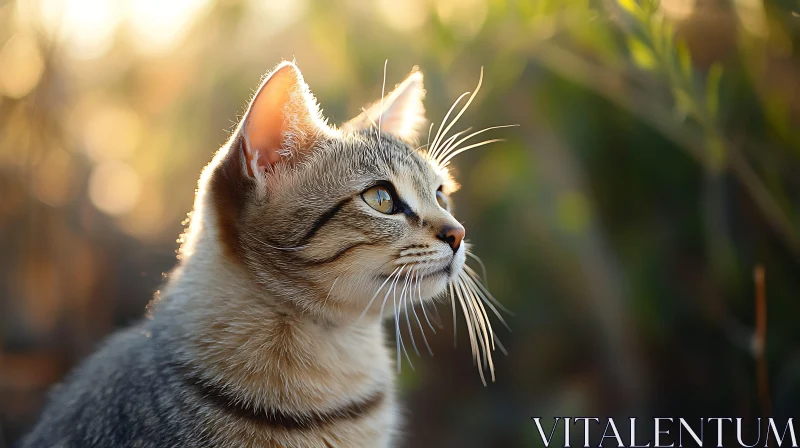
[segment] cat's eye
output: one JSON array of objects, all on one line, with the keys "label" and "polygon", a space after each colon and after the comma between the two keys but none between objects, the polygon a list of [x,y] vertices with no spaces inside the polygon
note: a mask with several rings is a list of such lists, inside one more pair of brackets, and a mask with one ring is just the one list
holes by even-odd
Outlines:
[{"label": "cat's eye", "polygon": [[436,194],[436,198],[439,205],[441,207],[446,210],[449,209],[449,201],[448,197],[444,194],[442,190],[437,190]]},{"label": "cat's eye", "polygon": [[385,214],[392,214],[395,210],[395,202],[390,191],[389,191],[387,187],[378,185],[368,189],[361,194],[362,198],[369,206],[378,211]]}]

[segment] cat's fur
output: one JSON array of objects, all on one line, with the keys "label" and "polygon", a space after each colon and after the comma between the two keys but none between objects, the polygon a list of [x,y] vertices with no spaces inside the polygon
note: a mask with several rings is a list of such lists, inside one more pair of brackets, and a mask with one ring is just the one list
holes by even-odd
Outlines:
[{"label": "cat's fur", "polygon": [[[421,73],[414,72],[392,93],[338,130],[321,121],[315,102],[294,63],[284,62],[267,76],[235,133],[201,174],[193,212],[177,265],[150,316],[140,324],[113,336],[54,390],[38,424],[22,442],[22,447],[188,447],[192,446],[373,447],[390,446],[400,424],[393,388],[393,365],[380,324],[381,301],[388,302],[384,315],[394,315],[393,298],[381,293],[366,313],[362,314],[387,277],[404,265],[414,276],[418,302],[438,295],[463,266],[465,249],[442,237],[444,231],[464,229],[436,199],[437,187],[448,194],[457,188],[445,169],[418,153],[413,143],[423,119]],[[378,181],[390,181],[407,208],[401,213],[386,216],[369,207],[359,194]]]}]

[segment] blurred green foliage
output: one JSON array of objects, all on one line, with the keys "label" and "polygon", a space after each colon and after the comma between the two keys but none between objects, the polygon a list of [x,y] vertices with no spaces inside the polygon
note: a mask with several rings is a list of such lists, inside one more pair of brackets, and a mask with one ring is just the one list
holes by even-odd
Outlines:
[{"label": "blurred green foliage", "polygon": [[[498,362],[496,383],[483,388],[470,361],[463,330],[453,350],[448,308],[440,306],[446,327],[431,340],[436,358],[415,359],[415,372],[405,367],[400,380],[408,411],[407,446],[536,446],[540,442],[530,416],[754,416],[769,412],[778,417],[797,415],[800,392],[800,206],[800,11],[796,3],[779,0],[600,0],[423,0],[366,2],[207,0],[103,2],[98,0],[0,1],[0,291],[0,445],[17,437],[35,417],[46,390],[108,333],[135,320],[174,262],[175,239],[190,208],[197,176],[232,127],[262,74],[282,59],[295,58],[328,117],[339,124],[379,97],[384,59],[389,59],[388,85],[398,82],[416,64],[426,76],[428,118],[437,124],[458,94],[473,87],[481,66],[485,67],[484,89],[462,120],[475,128],[517,122],[521,127],[495,131],[508,141],[468,152],[453,161],[463,189],[455,197],[457,214],[488,269],[488,287],[516,314],[509,319],[513,332],[499,335],[511,354]],[[765,266],[768,324],[765,341],[755,333],[754,266]],[[768,367],[769,397],[758,394],[756,364],[762,354]]]}]

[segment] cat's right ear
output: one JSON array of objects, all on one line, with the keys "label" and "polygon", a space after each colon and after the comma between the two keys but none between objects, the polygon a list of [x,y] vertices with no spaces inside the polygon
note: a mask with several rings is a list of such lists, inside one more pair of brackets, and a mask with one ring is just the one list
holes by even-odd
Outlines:
[{"label": "cat's right ear", "polygon": [[293,62],[284,61],[266,76],[261,86],[251,102],[240,129],[247,175],[260,179],[262,173],[270,170],[277,164],[283,162],[290,163],[299,159],[313,146],[313,141],[319,134],[330,130],[320,115],[317,103],[303,79],[301,72]]},{"label": "cat's right ear", "polygon": [[342,126],[343,131],[366,129],[373,127],[393,135],[409,143],[416,143],[419,133],[426,121],[423,100],[425,93],[422,73],[415,67],[405,80],[396,86],[394,90],[383,98],[367,108],[359,115]]}]

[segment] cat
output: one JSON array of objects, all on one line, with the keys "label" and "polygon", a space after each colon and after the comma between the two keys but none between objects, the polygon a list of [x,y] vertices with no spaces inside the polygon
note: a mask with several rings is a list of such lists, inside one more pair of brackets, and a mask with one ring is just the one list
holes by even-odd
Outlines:
[{"label": "cat", "polygon": [[475,95],[442,132],[442,126],[428,145],[416,146],[425,125],[423,75],[416,69],[390,93],[338,129],[327,124],[295,63],[284,61],[266,76],[235,131],[202,172],[189,225],[183,237],[177,265],[141,323],[114,335],[54,389],[37,425],[21,442],[21,447],[386,447],[395,443],[400,421],[394,386],[393,360],[384,340],[381,317],[394,316],[398,359],[408,350],[399,333],[401,311],[411,331],[412,316],[423,331],[421,315],[430,327],[425,303],[449,290],[454,309],[457,299],[467,319],[470,340],[483,379],[483,368],[494,368],[490,355],[496,341],[484,306],[498,305],[466,265],[465,229],[450,213],[449,197],[458,187],[446,165],[455,154],[476,145],[463,146],[458,134],[444,138]]}]

